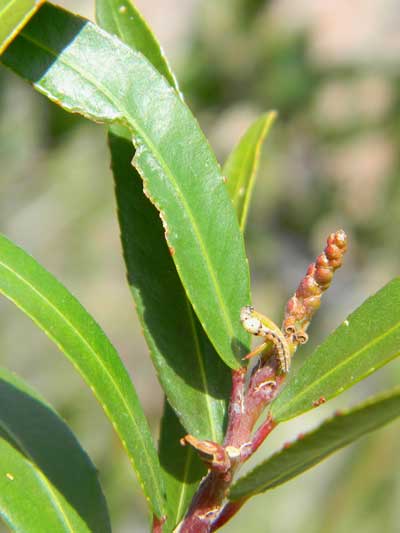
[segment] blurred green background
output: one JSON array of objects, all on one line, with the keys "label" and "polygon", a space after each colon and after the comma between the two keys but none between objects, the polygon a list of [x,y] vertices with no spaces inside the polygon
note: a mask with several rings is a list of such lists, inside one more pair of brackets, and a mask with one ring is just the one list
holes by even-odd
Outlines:
[{"label": "blurred green background", "polygon": [[[296,364],[369,295],[399,273],[400,251],[400,41],[398,0],[184,0],[137,0],[136,4],[152,25],[172,64],[188,102],[222,162],[253,119],[266,110],[276,109],[280,115],[265,146],[246,236],[252,274],[254,302],[258,309],[280,322],[285,303],[315,255],[321,251],[328,233],[343,226],[349,236],[350,246],[343,268],[339,271],[310,330],[311,342],[296,355]],[[0,231],[29,251],[74,293],[101,324],[124,358],[157,438],[162,395],[151,366],[125,280],[104,129],[61,111],[15,76],[0,69]],[[334,456],[312,471],[271,492],[253,499],[223,531],[234,533],[244,531],[284,533],[400,533],[400,447],[398,422]],[[144,532],[148,530],[145,504],[131,470],[110,425],[88,389],[52,344],[12,304],[0,299],[0,344],[1,364],[16,371],[44,394],[66,419],[98,466],[115,533]],[[395,361],[334,401],[278,429],[258,454],[257,461],[343,405],[351,405],[400,381],[400,363]],[[93,19],[93,1],[62,1],[62,5]]]}]

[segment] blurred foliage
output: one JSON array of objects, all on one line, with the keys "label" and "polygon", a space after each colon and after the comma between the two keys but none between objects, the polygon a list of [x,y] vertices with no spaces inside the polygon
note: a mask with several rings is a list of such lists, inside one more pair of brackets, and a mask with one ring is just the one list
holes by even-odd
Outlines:
[{"label": "blurred foliage", "polygon": [[[255,305],[279,323],[287,297],[293,292],[308,263],[323,247],[326,234],[342,226],[350,236],[350,250],[310,329],[311,341],[296,357],[296,364],[355,307],[399,272],[400,174],[400,52],[396,57],[389,21],[399,16],[395,1],[384,0],[380,3],[366,2],[349,13],[347,0],[324,2],[327,15],[317,2],[277,0],[199,0],[193,7],[188,40],[179,44],[181,55],[176,72],[186,98],[216,150],[221,163],[251,121],[266,110],[277,109],[279,116],[265,150],[246,234],[252,274]],[[125,358],[156,434],[162,396],[154,376],[125,282],[104,131],[50,104],[4,69],[0,73],[0,163],[2,171],[0,203],[0,230],[23,246],[69,287],[96,317]],[[400,516],[396,503],[400,494],[398,423],[340,453],[316,469],[270,493],[253,499],[224,530],[234,533],[245,530],[289,533],[397,533]],[[136,481],[127,473],[127,462],[99,408],[65,361],[36,329],[10,305],[0,301],[0,341],[2,364],[18,372],[43,393],[70,423],[99,468],[116,533],[147,531],[145,506],[132,490]],[[278,429],[261,452],[261,457],[342,405],[348,405],[399,382],[399,362],[394,362],[338,399]],[[156,14],[161,8],[169,25],[174,23],[174,11],[169,12],[169,2],[147,1]],[[376,18],[375,39],[355,47]],[[348,47],[326,48],[336,38]]]}]

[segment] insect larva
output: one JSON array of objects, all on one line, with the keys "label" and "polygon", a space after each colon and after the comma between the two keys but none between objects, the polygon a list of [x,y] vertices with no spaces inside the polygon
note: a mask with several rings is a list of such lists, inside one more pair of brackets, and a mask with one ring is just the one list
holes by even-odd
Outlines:
[{"label": "insect larva", "polygon": [[[246,306],[241,309],[240,318],[243,327],[250,333],[256,336],[260,336],[273,343],[275,347],[281,370],[285,373],[289,371],[291,359],[289,346],[285,337],[280,329],[273,321],[257,312],[256,312],[252,306]],[[267,343],[265,342],[245,357],[246,360],[262,352]]]}]

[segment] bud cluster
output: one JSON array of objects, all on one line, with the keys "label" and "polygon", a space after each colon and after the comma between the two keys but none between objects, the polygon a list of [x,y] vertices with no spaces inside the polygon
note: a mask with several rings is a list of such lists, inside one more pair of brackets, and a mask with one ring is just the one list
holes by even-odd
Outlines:
[{"label": "bud cluster", "polygon": [[306,342],[308,338],[306,331],[313,315],[320,305],[323,292],[328,288],[333,278],[334,273],[342,264],[343,256],[347,248],[347,236],[343,229],[329,235],[325,249],[317,258],[315,262],[308,267],[306,275],[301,281],[295,293],[289,300],[286,307],[282,329],[290,344],[292,353],[296,350],[298,344]]}]

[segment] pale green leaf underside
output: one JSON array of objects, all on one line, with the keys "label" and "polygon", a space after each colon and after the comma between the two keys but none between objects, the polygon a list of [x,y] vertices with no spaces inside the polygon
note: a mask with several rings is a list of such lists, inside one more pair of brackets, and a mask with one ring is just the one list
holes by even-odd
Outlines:
[{"label": "pale green leaf underside", "polygon": [[239,323],[240,308],[250,302],[249,277],[242,236],[215,157],[192,115],[173,89],[139,52],[134,52],[118,40],[88,22],[46,4],[3,55],[3,62],[22,76],[33,82],[37,89],[69,111],[80,113],[93,120],[103,122],[120,122],[134,132],[134,142],[137,149],[134,163],[143,179],[146,193],[162,215],[167,240],[179,274],[198,317],[221,358],[231,367],[237,368],[242,355],[247,351],[249,337]]},{"label": "pale green leaf underside", "polygon": [[145,417],[129,376],[115,349],[99,326],[72,295],[49,273],[31,257],[4,237],[0,235],[0,291],[25,312],[55,343],[65,354],[84,378],[101,404],[122,441],[146,495],[150,502],[155,513],[160,517],[163,513],[163,501],[161,476],[156,452]]},{"label": "pale green leaf underside", "polygon": [[247,498],[275,487],[297,476],[320,462],[328,456],[364,435],[385,425],[400,416],[400,387],[388,393],[374,398],[363,404],[353,409],[341,412],[325,422],[314,431],[299,438],[289,446],[272,456],[241,479],[232,487],[229,497],[233,500]]},{"label": "pale green leaf underside", "polygon": [[[35,465],[88,525],[90,530],[100,533],[111,533],[111,528],[106,503],[98,480],[97,471],[73,434],[66,424],[42,398],[18,377],[0,367],[0,430],[2,437],[19,450],[29,461]],[[0,455],[0,465],[4,462]],[[8,511],[3,509],[3,514]]]},{"label": "pale green leaf underside", "polygon": [[250,203],[260,159],[262,145],[276,117],[276,112],[269,112],[257,119],[248,129],[233,150],[224,165],[223,169],[223,173],[227,180],[227,188],[238,217],[241,230],[244,232],[248,215]]},{"label": "pale green leaf underside", "polygon": [[0,0],[0,54],[2,53],[12,40],[35,13],[44,0]]},{"label": "pale green leaf underside", "polygon": [[12,531],[31,533],[90,533],[89,529],[83,520],[37,467],[30,462],[26,458],[4,439],[0,437],[0,516]]},{"label": "pale green leaf underside", "polygon": [[320,400],[327,400],[339,394],[399,355],[400,351],[400,279],[396,278],[377,293],[369,298],[338,327],[315,351],[305,362],[271,406],[271,413],[275,420],[280,421],[289,419],[311,409]]}]

